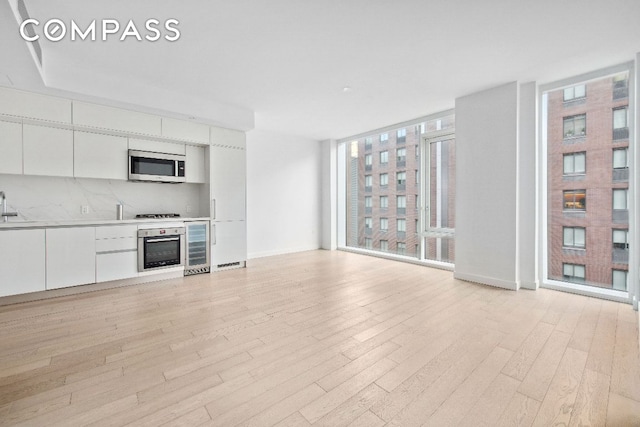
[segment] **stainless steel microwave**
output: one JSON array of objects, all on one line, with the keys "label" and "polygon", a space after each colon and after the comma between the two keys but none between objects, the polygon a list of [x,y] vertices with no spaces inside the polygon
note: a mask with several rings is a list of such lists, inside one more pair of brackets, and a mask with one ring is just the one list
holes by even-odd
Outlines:
[{"label": "stainless steel microwave", "polygon": [[129,150],[129,180],[134,181],[143,181],[173,183],[180,183],[186,181],[185,172],[185,155],[161,153],[133,150]]}]

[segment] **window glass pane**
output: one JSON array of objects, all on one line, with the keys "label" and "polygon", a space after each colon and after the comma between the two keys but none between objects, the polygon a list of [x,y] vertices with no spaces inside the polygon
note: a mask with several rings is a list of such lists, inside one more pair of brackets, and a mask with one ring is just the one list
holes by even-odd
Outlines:
[{"label": "window glass pane", "polygon": [[613,167],[616,168],[626,168],[627,166],[627,150],[626,148],[624,149],[617,149],[613,150]]},{"label": "window glass pane", "polygon": [[584,153],[576,153],[574,156],[574,172],[577,173],[584,173],[586,169],[586,157]]},{"label": "window glass pane", "polygon": [[627,271],[621,270],[613,270],[613,275],[612,279],[613,283],[613,288],[618,290],[625,291],[627,290],[627,285],[628,275]]},{"label": "window glass pane", "polygon": [[544,221],[546,257],[546,270],[544,280],[577,283],[611,289],[613,285],[612,270],[621,270],[629,258],[627,242],[615,242],[626,239],[626,233],[611,231],[628,229],[629,219],[635,212],[629,212],[627,182],[632,181],[634,165],[627,157],[627,145],[635,143],[628,133],[629,119],[637,113],[629,110],[628,71],[616,75],[610,74],[584,82],[577,81],[570,87],[561,87],[544,92],[541,97],[542,125],[541,134],[545,149],[544,168],[546,174],[543,198],[546,206]]},{"label": "window glass pane", "polygon": [[627,230],[613,230],[613,242],[616,243],[621,243],[626,244],[627,240]]},{"label": "window glass pane", "polygon": [[627,190],[623,189],[614,189],[613,192],[613,209],[618,210],[623,210],[627,209]]}]

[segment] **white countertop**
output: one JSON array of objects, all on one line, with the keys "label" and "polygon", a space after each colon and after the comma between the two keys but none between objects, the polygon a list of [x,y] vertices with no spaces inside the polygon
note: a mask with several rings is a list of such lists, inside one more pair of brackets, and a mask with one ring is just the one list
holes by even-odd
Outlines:
[{"label": "white countertop", "polygon": [[185,217],[183,218],[144,219],[136,219],[134,218],[119,220],[89,219],[85,220],[54,220],[32,221],[9,220],[9,222],[0,222],[0,230],[15,229],[42,228],[65,227],[77,227],[102,226],[132,224],[142,224],[174,222],[209,221],[210,217],[201,217],[191,218]]}]

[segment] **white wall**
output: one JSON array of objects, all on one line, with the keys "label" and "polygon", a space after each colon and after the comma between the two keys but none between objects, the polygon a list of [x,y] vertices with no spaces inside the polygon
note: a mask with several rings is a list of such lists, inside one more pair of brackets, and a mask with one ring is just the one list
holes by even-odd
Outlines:
[{"label": "white wall", "polygon": [[321,246],[322,216],[322,155],[320,142],[299,137],[261,130],[247,131],[247,242],[249,259],[278,254],[317,249]]},{"label": "white wall", "polygon": [[[21,220],[88,220],[101,219],[112,220],[116,219],[116,204],[120,202],[124,203],[124,218],[128,219],[143,213],[177,213],[184,217],[208,216],[208,212],[201,212],[199,190],[204,184],[171,184],[132,182],[121,180],[88,179],[0,174],[0,190],[6,193],[9,212],[17,211]],[[82,214],[81,206],[89,206],[89,214]],[[191,211],[187,213],[187,206],[191,206]]]},{"label": "white wall", "polygon": [[455,277],[480,283],[512,289],[518,289],[517,265],[518,259],[517,232],[517,198],[518,84],[514,82],[495,88],[456,99],[456,234]]}]

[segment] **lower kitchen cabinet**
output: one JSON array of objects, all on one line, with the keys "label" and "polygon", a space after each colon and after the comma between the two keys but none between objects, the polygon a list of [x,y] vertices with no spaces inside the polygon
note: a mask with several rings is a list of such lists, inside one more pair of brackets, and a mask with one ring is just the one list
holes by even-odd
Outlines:
[{"label": "lower kitchen cabinet", "polygon": [[219,222],[212,222],[211,227],[211,265],[213,269],[225,267],[229,264],[245,262],[247,256],[246,233],[246,221],[221,221]]},{"label": "lower kitchen cabinet", "polygon": [[125,251],[123,252],[118,252],[98,254],[96,256],[96,282],[102,282],[125,279],[135,277],[138,275],[137,256],[137,251]]},{"label": "lower kitchen cabinet", "polygon": [[48,290],[92,283],[96,283],[96,252],[95,227],[75,227],[73,228],[52,228],[46,230],[46,289]]},{"label": "lower kitchen cabinet", "polygon": [[45,229],[36,229],[34,230],[8,230],[0,231],[0,297],[18,294],[41,291],[45,291]]}]

